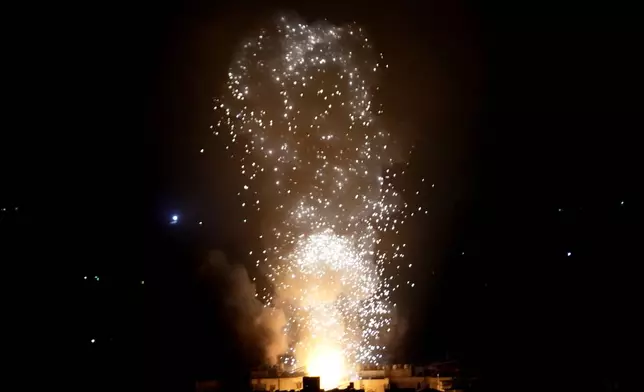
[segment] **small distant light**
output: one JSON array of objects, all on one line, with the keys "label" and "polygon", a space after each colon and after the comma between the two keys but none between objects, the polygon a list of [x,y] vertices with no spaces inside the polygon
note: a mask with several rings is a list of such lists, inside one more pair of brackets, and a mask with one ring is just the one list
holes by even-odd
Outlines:
[{"label": "small distant light", "polygon": [[143,279],[141,282],[141,283],[143,286],[145,282],[144,281]]},{"label": "small distant light", "polygon": [[[622,201],[621,200],[620,205],[624,205],[624,201]],[[17,209],[17,208],[16,207],[16,209]]]},{"label": "small distant light", "polygon": [[561,208],[559,208],[558,211],[561,212],[564,210]]},{"label": "small distant light", "polygon": [[98,281],[100,280],[98,276],[94,276],[94,278],[97,282]]},{"label": "small distant light", "polygon": [[172,220],[176,222],[178,220],[178,216],[177,215],[173,215],[175,216],[172,216]]},{"label": "small distant light", "polygon": [[204,153],[204,149],[202,148],[200,151],[200,153]]},{"label": "small distant light", "polygon": [[95,339],[91,339],[91,343],[95,343],[96,340]]},{"label": "small distant light", "polygon": [[567,252],[567,256],[571,256],[572,253],[571,252]]},{"label": "small distant light", "polygon": [[[15,207],[15,211],[18,211],[19,207]],[[622,203],[623,205],[623,202]]]},{"label": "small distant light", "polygon": [[201,221],[199,221],[199,225],[203,225],[203,222]]},{"label": "small distant light", "polygon": [[463,255],[466,253],[464,252],[460,253]]},{"label": "small distant light", "polygon": [[3,206],[2,211],[6,211],[6,207],[5,209]]},{"label": "small distant light", "polygon": [[88,277],[86,276],[84,276],[84,278],[86,281]]}]

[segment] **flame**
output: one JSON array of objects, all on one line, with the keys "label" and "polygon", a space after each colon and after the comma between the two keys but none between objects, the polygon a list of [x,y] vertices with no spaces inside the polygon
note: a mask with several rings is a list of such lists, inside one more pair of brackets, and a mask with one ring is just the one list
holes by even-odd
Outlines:
[{"label": "flame", "polygon": [[326,390],[340,387],[342,383],[347,381],[348,373],[345,365],[344,356],[341,350],[337,347],[321,344],[313,348],[306,362],[306,368],[308,376],[320,377],[320,387]]}]

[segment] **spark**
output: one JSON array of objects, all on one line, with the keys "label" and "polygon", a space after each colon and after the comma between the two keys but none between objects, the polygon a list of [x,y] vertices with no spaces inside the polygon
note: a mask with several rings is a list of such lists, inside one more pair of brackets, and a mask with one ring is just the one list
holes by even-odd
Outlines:
[{"label": "spark", "polygon": [[[275,25],[244,41],[230,67],[224,95],[215,100],[217,134],[227,139],[226,149],[239,164],[241,174],[247,181],[238,195],[242,206],[249,204],[269,206],[271,227],[259,236],[264,242],[263,257],[257,265],[274,288],[263,293],[264,303],[283,308],[288,316],[284,331],[290,342],[286,364],[306,367],[309,374],[322,376],[323,387],[334,388],[357,364],[380,364],[386,351],[385,334],[392,326],[392,309],[396,306],[390,296],[395,275],[385,276],[386,265],[398,266],[404,255],[394,241],[394,253],[381,243],[381,234],[390,231],[395,238],[400,225],[421,208],[400,202],[400,191],[390,180],[403,174],[394,172],[391,137],[377,118],[383,113],[374,96],[382,69],[382,54],[376,55],[362,29],[354,25],[339,27],[324,23],[309,25],[283,16]],[[258,219],[249,215],[244,221]]]}]

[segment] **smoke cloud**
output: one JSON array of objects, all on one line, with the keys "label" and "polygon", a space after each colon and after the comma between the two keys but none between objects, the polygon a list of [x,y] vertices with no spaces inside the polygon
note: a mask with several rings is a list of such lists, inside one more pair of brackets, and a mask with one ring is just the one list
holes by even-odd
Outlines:
[{"label": "smoke cloud", "polygon": [[212,251],[209,256],[201,271],[208,284],[213,286],[217,296],[223,301],[223,311],[226,319],[231,325],[242,348],[248,352],[260,353],[263,360],[273,364],[277,362],[278,356],[286,351],[288,347],[286,338],[282,329],[287,322],[283,310],[271,307],[267,307],[255,297],[256,289],[243,265],[229,262],[222,251]]}]

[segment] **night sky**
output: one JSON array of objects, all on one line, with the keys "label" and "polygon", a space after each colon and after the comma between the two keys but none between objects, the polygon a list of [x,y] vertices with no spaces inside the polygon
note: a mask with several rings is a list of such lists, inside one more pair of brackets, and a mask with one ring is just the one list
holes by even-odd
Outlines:
[{"label": "night sky", "polygon": [[[465,371],[482,376],[490,389],[540,389],[599,390],[624,379],[637,329],[637,234],[641,232],[641,198],[634,194],[641,177],[636,136],[641,130],[641,28],[632,12],[580,5],[546,5],[474,4],[467,2],[394,2],[381,5],[355,1],[349,6],[307,6],[246,1],[229,4],[202,1],[150,4],[133,40],[128,34],[102,34],[86,58],[88,83],[96,79],[92,108],[83,117],[89,126],[76,165],[87,167],[91,174],[75,174],[65,204],[70,208],[61,224],[82,250],[68,278],[75,311],[74,345],[80,348],[82,380],[94,380],[107,391],[133,382],[120,374],[143,377],[149,390],[189,391],[197,379],[239,380],[258,357],[251,346],[243,350],[223,306],[227,282],[203,281],[198,272],[209,250],[222,250],[231,261],[253,265],[244,255],[247,229],[241,224],[236,192],[240,181],[217,138],[211,134],[212,100],[221,90],[233,51],[241,38],[277,11],[293,9],[310,22],[324,17],[337,24],[354,20],[366,28],[377,49],[386,54],[391,71],[382,85],[388,127],[406,145],[414,145],[410,182],[422,177],[436,186],[421,201],[431,213],[405,229],[418,288],[398,299],[406,331],[392,354],[396,362],[420,363],[457,358]],[[0,224],[5,244],[32,244],[39,216],[37,191],[11,163],[16,150],[3,143],[3,171],[10,186],[0,191]],[[105,108],[94,122],[89,122],[97,107]],[[18,248],[3,246],[10,256]]]}]

